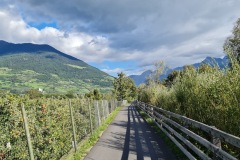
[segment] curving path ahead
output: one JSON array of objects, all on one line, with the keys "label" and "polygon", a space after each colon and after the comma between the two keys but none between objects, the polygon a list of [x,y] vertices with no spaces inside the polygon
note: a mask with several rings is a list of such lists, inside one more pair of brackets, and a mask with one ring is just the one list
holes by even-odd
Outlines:
[{"label": "curving path ahead", "polygon": [[122,109],[118,114],[115,119],[108,127],[99,140],[84,159],[85,160],[128,160],[141,160],[146,159],[161,160],[172,160],[177,159],[171,152],[159,136],[147,123],[139,114],[136,109],[132,106],[127,106]]}]

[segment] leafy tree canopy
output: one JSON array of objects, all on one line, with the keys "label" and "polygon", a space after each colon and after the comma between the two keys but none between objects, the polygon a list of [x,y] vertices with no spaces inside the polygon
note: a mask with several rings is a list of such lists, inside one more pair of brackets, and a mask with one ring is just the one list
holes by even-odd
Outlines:
[{"label": "leafy tree canopy", "polygon": [[118,73],[118,77],[114,79],[113,86],[114,84],[114,92],[118,100],[124,100],[124,99],[129,101],[133,100],[136,96],[137,92],[137,89],[133,81],[133,80],[128,77],[122,72],[120,73]]},{"label": "leafy tree canopy", "polygon": [[103,95],[98,89],[93,89],[95,90],[88,92],[90,93],[85,94],[85,97],[90,98],[94,100],[98,100],[102,99]]},{"label": "leafy tree canopy", "polygon": [[38,91],[40,90],[34,89],[30,89],[32,90],[29,90],[25,93],[30,97],[28,98],[34,99],[35,98],[42,97],[43,96],[42,92]]}]

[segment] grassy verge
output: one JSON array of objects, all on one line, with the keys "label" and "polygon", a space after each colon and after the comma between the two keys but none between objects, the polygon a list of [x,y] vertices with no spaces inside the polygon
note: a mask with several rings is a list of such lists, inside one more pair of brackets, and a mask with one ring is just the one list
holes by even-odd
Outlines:
[{"label": "grassy verge", "polygon": [[95,144],[111,122],[113,121],[117,114],[121,109],[123,107],[117,107],[103,122],[100,127],[95,130],[92,135],[91,135],[87,137],[82,141],[79,143],[77,147],[78,149],[76,153],[75,154],[73,150],[70,151],[68,155],[61,158],[61,160],[81,160],[86,156],[89,151]]},{"label": "grassy verge", "polygon": [[160,128],[158,128],[158,127],[153,121],[150,117],[141,110],[137,108],[137,110],[142,117],[150,124],[152,128],[154,128],[159,135],[169,147],[170,149],[176,157],[179,160],[184,160],[188,159],[178,147],[165,135],[166,134],[162,132]]}]

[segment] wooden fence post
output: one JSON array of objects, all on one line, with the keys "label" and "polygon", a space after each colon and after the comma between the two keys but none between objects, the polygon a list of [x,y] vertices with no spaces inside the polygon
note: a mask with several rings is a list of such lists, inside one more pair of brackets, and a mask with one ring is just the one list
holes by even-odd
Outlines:
[{"label": "wooden fence post", "polygon": [[23,118],[25,131],[27,139],[29,152],[30,156],[30,159],[33,160],[34,160],[33,150],[31,141],[30,132],[29,131],[27,118],[24,106],[24,104],[21,105],[22,111],[22,116]]},{"label": "wooden fence post", "polygon": [[73,143],[75,151],[76,153],[77,149],[76,134],[75,130],[75,126],[73,113],[71,104],[71,100],[69,100],[69,104],[70,112],[72,127],[73,137]]},{"label": "wooden fence post", "polygon": [[155,121],[154,114],[154,109],[152,105],[151,108],[151,112],[152,120]]},{"label": "wooden fence post", "polygon": [[93,132],[92,120],[91,113],[91,106],[89,98],[88,100],[88,105],[89,111],[90,123],[91,135]]},{"label": "wooden fence post", "polygon": [[[211,136],[211,143],[216,146],[220,148],[221,150],[221,142],[220,138],[216,137],[212,135]],[[215,160],[219,159],[217,155],[216,157],[215,153],[213,156],[213,160]],[[216,127],[214,126],[211,127],[216,129]]]}]

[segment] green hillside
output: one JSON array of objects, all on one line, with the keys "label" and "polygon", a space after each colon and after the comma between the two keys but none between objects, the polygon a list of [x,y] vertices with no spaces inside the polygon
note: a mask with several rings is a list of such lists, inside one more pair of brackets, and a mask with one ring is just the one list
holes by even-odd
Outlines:
[{"label": "green hillside", "polygon": [[[8,90],[15,93],[23,93],[27,90],[35,88],[42,88],[45,92],[50,93],[66,93],[70,91],[78,93],[85,93],[94,88],[98,88],[105,92],[110,89],[111,90],[113,77],[89,65],[82,61],[68,55],[62,53],[56,50],[51,47],[43,44],[44,48],[37,44],[35,50],[24,50],[20,48],[19,50],[12,46],[8,51],[6,45],[2,48],[0,42],[0,83],[1,89]],[[27,46],[21,48],[29,48],[29,45],[34,49],[34,44],[27,44]],[[13,47],[15,51],[11,51]]]}]

